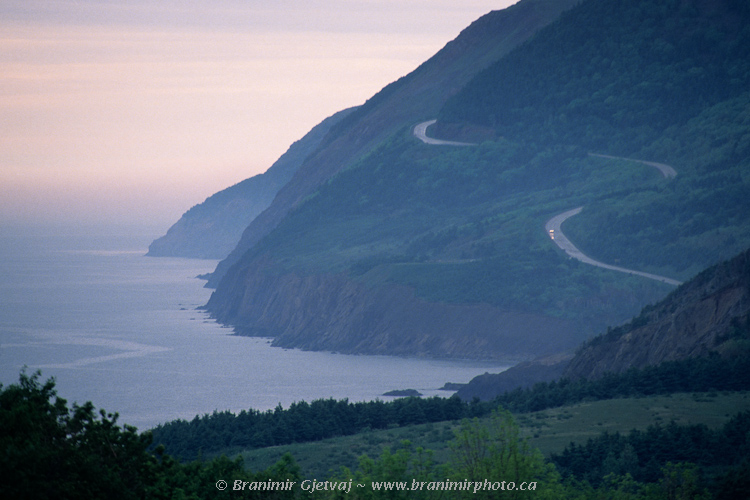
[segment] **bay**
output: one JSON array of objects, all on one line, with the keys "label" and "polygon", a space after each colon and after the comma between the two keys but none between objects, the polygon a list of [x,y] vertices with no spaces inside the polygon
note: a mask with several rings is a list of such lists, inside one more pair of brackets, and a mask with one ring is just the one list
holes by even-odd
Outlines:
[{"label": "bay", "polygon": [[54,376],[59,395],[71,403],[92,401],[96,407],[120,414],[120,421],[143,430],[177,418],[188,419],[214,411],[252,409],[265,410],[297,401],[329,398],[354,400],[392,399],[381,394],[394,389],[416,389],[425,395],[451,396],[452,392],[439,390],[445,382],[465,382],[482,373],[503,371],[507,366],[492,362],[420,359],[384,356],[357,356],[274,348],[268,339],[237,336],[212,320],[198,308],[206,303],[211,293],[196,276],[214,270],[216,260],[144,257],[148,243],[159,233],[152,228],[0,228],[0,383],[15,383],[24,365],[28,374],[41,369],[43,380]]}]

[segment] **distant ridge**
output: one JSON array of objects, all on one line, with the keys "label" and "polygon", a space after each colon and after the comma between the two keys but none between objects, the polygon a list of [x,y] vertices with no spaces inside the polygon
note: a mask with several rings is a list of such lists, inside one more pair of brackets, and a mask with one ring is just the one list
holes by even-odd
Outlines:
[{"label": "distant ridge", "polygon": [[237,244],[245,228],[259,214],[269,206],[278,192],[291,178],[306,158],[318,147],[328,130],[356,108],[349,108],[333,115],[311,129],[304,137],[292,144],[289,148],[266,172],[257,175],[216,193],[186,212],[164,235],[151,243],[147,255],[154,257],[177,257],[219,259],[225,258]]}]

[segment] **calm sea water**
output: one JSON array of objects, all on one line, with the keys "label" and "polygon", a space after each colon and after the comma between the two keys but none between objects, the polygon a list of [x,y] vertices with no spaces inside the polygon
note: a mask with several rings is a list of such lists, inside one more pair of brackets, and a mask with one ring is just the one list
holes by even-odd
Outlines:
[{"label": "calm sea water", "polygon": [[96,407],[120,413],[120,421],[145,429],[167,421],[222,410],[238,411],[249,408],[264,410],[298,401],[332,397],[354,401],[391,398],[381,396],[388,390],[414,388],[426,395],[448,396],[453,393],[438,390],[446,382],[466,382],[480,373],[502,371],[506,366],[485,362],[428,360],[381,356],[354,356],[273,348],[266,339],[235,336],[195,308],[207,303],[210,293],[195,276],[212,271],[217,261],[143,257],[148,244],[159,233],[130,229],[117,232],[75,229],[23,230],[0,227],[0,383],[16,383],[23,365],[30,371],[41,370],[44,378],[55,376],[59,395],[70,402],[92,401]]}]

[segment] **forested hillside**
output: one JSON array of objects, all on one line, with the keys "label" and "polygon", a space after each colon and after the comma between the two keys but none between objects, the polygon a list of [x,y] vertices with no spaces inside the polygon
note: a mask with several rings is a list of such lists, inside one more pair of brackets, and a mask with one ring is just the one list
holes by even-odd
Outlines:
[{"label": "forested hillside", "polygon": [[666,0],[639,0],[634,2],[604,0],[584,2],[566,13],[539,36],[482,72],[446,103],[440,115],[443,121],[466,121],[495,129],[499,135],[537,143],[575,144],[616,154],[630,154],[660,138],[669,127],[682,125],[714,105],[747,93],[750,74],[746,51],[750,38],[747,23],[749,5],[739,0],[721,0],[713,2]]},{"label": "forested hillside", "polygon": [[[270,467],[250,471],[241,458],[230,459],[225,455],[207,457],[202,452],[225,451],[227,436],[237,445],[244,439],[254,439],[258,431],[295,433],[306,426],[307,439],[320,439],[319,434],[341,435],[341,423],[364,425],[366,440],[375,438],[370,423],[389,422],[387,432],[416,421],[455,419],[467,415],[484,416],[444,422],[443,439],[450,453],[436,461],[432,450],[405,441],[370,456],[360,455],[355,468],[334,468],[313,478],[317,481],[359,485],[349,490],[346,498],[393,498],[393,489],[408,493],[404,498],[444,499],[446,482],[454,480],[450,498],[495,498],[496,491],[455,489],[458,484],[489,482],[519,498],[660,499],[679,493],[678,498],[727,499],[742,498],[750,484],[746,458],[750,423],[747,411],[725,416],[722,426],[659,424],[625,434],[605,432],[585,442],[572,443],[546,460],[525,438],[512,414],[491,404],[461,403],[457,398],[424,400],[410,398],[387,404],[380,402],[359,406],[346,402],[321,401],[259,414],[234,415],[223,413],[171,424],[160,431],[139,434],[135,428],[118,424],[116,414],[96,410],[91,402],[71,407],[56,393],[54,379],[41,382],[39,373],[30,376],[22,372],[18,383],[0,387],[0,462],[5,473],[2,492],[13,498],[184,498],[191,499],[232,498],[238,494],[234,484],[245,484],[244,498],[310,498],[312,478],[287,451]],[[179,462],[171,454],[182,445],[197,446],[189,451],[200,460]],[[341,491],[315,491],[311,498],[341,498]],[[705,381],[721,389],[728,379],[721,376]],[[578,383],[578,388],[595,396],[598,382],[591,386]],[[683,388],[690,387],[692,377],[673,377]],[[153,436],[159,444],[165,438],[176,438],[166,446],[152,446]],[[525,420],[547,418],[539,413],[519,416]],[[433,485],[414,490],[413,480]],[[248,419],[266,427],[244,425]],[[624,377],[611,387],[626,385]],[[557,417],[575,418],[565,411]],[[563,394],[567,389],[561,386],[556,393]],[[398,415],[403,421],[389,420]]]},{"label": "forested hillside", "polygon": [[[588,255],[606,262],[682,280],[750,246],[750,193],[746,149],[750,132],[745,122],[748,74],[748,9],[741,3],[668,2],[599,0],[580,3],[467,83],[444,107],[434,133],[477,142],[472,146],[434,146],[417,141],[411,130],[423,116],[384,137],[368,154],[328,179],[277,223],[273,231],[253,244],[222,281],[207,306],[214,317],[246,334],[274,336],[276,345],[348,352],[521,359],[574,347],[585,338],[634,316],[642,307],[666,295],[673,286],[572,261],[555,246],[544,229],[545,222],[555,215],[582,205],[582,212],[565,223],[566,235]],[[627,158],[667,162],[678,175],[665,177],[654,167]],[[696,139],[699,130],[714,130],[714,148]]]},{"label": "forested hillside", "polygon": [[743,250],[739,242],[748,242],[748,226],[743,222],[750,211],[747,173],[750,154],[750,64],[747,48],[750,44],[750,6],[741,0],[724,0],[715,2],[643,0],[636,2],[608,0],[583,2],[538,36],[479,75],[444,105],[439,122],[467,122],[493,129],[496,135],[521,142],[533,148],[551,145],[576,145],[591,151],[658,161],[673,165],[679,172],[674,182],[642,191],[623,188],[618,196],[596,200],[568,224],[569,232],[581,249],[604,260],[638,268],[667,269],[684,277]]},{"label": "forested hillside", "polygon": [[331,130],[324,140],[324,146],[305,161],[300,170],[280,192],[272,205],[250,224],[234,251],[218,265],[209,282],[209,286],[216,287],[223,276],[244,254],[278,225],[289,213],[335,174],[348,167],[400,129],[411,124],[416,120],[433,118],[448,98],[455,93],[476,74],[525,41],[541,28],[556,19],[560,13],[575,4],[579,0],[524,0],[506,9],[491,12],[474,22],[461,32],[459,36],[409,74],[388,85],[368,100],[354,113]]}]

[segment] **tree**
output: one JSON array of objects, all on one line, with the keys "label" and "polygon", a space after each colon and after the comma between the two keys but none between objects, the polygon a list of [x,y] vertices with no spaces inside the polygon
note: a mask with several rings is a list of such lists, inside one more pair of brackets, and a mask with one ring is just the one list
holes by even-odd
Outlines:
[{"label": "tree", "polygon": [[525,439],[521,438],[519,428],[508,410],[499,410],[492,413],[489,419],[480,420],[476,418],[463,420],[455,438],[451,443],[452,457],[446,469],[447,476],[456,481],[503,483],[502,490],[461,491],[462,495],[454,498],[526,498],[562,498],[559,475],[551,464],[546,464],[540,452],[530,447]]},{"label": "tree", "polygon": [[[413,450],[410,441],[402,441],[399,448],[394,451],[386,447],[377,459],[372,459],[365,455],[360,457],[357,470],[353,472],[344,466],[338,475],[334,475],[331,480],[341,483],[346,483],[351,481],[354,486],[350,491],[340,491],[319,492],[311,498],[322,498],[342,500],[373,500],[381,498],[411,500],[424,500],[435,498],[434,492],[424,487],[413,490],[411,488],[415,481],[423,485],[435,479],[435,468],[432,456],[432,451],[423,449],[419,447]],[[394,487],[384,488],[384,483],[388,483]],[[380,483],[380,487],[373,486]],[[399,483],[401,487],[394,486]]]},{"label": "tree", "polygon": [[[278,463],[266,470],[255,473],[247,471],[241,458],[234,460],[221,456],[207,462],[196,461],[188,464],[181,464],[164,453],[164,446],[158,446],[154,455],[147,450],[151,442],[151,433],[138,434],[135,427],[117,425],[118,416],[101,410],[97,413],[90,402],[68,408],[67,402],[56,395],[54,378],[40,384],[40,371],[29,376],[22,370],[19,383],[6,387],[0,386],[0,485],[3,498],[26,499],[165,499],[211,499],[234,498],[238,495],[230,488],[222,490],[216,486],[219,481],[274,482],[287,484],[300,481],[300,469],[289,454],[284,455]],[[290,499],[295,497],[295,490],[289,488],[275,491],[246,491],[241,498]]]},{"label": "tree", "polygon": [[699,483],[698,469],[694,464],[686,463],[679,463],[675,464],[670,462],[662,469],[663,477],[660,482],[659,486],[665,500],[707,500],[711,497],[706,490],[700,488]]},{"label": "tree", "polygon": [[25,499],[68,498],[98,498],[131,499],[147,497],[156,481],[158,460],[146,450],[151,441],[150,434],[138,434],[133,426],[117,426],[118,414],[108,414],[101,409],[98,416],[91,402],[69,409],[65,400],[56,396],[54,378],[40,383],[41,372],[29,376],[22,370],[18,383],[0,389],[0,469],[5,477],[3,481],[3,494],[10,498]]}]

